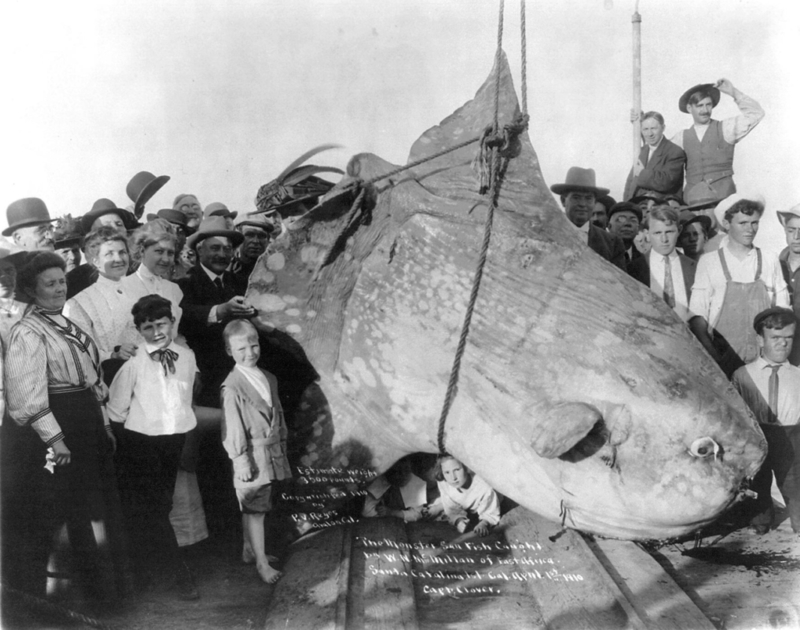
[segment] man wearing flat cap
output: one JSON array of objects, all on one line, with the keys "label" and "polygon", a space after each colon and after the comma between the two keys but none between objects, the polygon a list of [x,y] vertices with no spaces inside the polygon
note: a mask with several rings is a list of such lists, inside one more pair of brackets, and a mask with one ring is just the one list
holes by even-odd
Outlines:
[{"label": "man wearing flat cap", "polygon": [[[737,191],[733,181],[733,161],[735,144],[742,140],[764,117],[764,111],[756,101],[735,88],[728,79],[722,78],[714,84],[699,84],[686,91],[679,99],[679,110],[692,115],[693,125],[674,136],[671,141],[686,152],[686,179],[683,198],[687,204],[694,204],[702,198],[710,196],[720,200]],[[740,115],[720,121],[711,118],[713,108],[719,103],[721,93],[731,96],[739,108]]]},{"label": "man wearing flat cap", "polygon": [[8,227],[2,231],[2,235],[10,238],[19,248],[31,251],[42,249],[54,250],[54,230],[53,223],[56,219],[51,219],[47,207],[40,198],[23,198],[10,204],[7,209],[7,219]]},{"label": "man wearing flat cap", "polygon": [[243,241],[237,251],[232,270],[233,275],[242,294],[247,290],[248,281],[258,259],[266,250],[275,229],[274,223],[262,213],[244,217],[236,224],[236,228],[243,236]]},{"label": "man wearing flat cap", "polygon": [[791,526],[795,533],[800,533],[800,369],[788,362],[798,322],[790,308],[771,307],[757,314],[752,323],[758,339],[759,354],[755,359],[733,373],[732,383],[754,414],[767,440],[768,451],[766,460],[750,485],[757,495],[751,526],[760,534],[766,534],[775,523],[775,513],[771,496],[772,474],[788,508]]},{"label": "man wearing flat cap", "polygon": [[595,170],[577,167],[570,167],[565,182],[551,186],[551,191],[559,195],[566,214],[571,223],[582,233],[582,237],[589,247],[601,256],[624,271],[626,268],[624,247],[621,240],[593,225],[590,221],[597,199],[609,193],[608,189],[597,187],[595,181]]},{"label": "man wearing flat cap", "polygon": [[[788,287],[790,303],[796,317],[800,322],[800,203],[787,210],[777,212],[778,216],[784,228],[786,237],[787,247],[780,253],[779,257],[782,273]],[[789,358],[790,363],[795,366],[800,366],[800,334],[796,334],[792,351]]]}]

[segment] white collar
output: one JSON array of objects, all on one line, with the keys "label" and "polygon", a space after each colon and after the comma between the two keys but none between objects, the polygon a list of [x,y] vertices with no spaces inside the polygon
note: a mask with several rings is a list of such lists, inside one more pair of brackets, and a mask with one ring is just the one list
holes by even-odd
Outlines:
[{"label": "white collar", "polygon": [[222,278],[222,274],[217,274],[214,272],[210,270],[201,263],[198,263],[199,267],[203,270],[212,282],[218,278]]},{"label": "white collar", "polygon": [[157,282],[163,279],[159,275],[155,274],[148,269],[145,265],[141,264],[137,270],[137,274],[144,280],[152,282]]},{"label": "white collar", "polygon": [[170,349],[177,352],[175,345],[171,340],[168,345],[163,347],[159,346],[152,345],[148,343],[145,343],[144,346],[146,353],[149,355],[158,350]]}]

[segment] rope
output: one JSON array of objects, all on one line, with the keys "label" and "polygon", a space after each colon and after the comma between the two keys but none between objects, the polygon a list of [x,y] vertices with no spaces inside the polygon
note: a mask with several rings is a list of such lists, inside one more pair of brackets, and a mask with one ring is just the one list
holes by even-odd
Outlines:
[{"label": "rope", "polygon": [[[495,144],[492,148],[491,173],[491,186],[489,192],[489,204],[484,229],[484,234],[478,263],[474,276],[468,304],[442,408],[438,424],[437,441],[439,453],[443,455],[447,452],[445,446],[445,431],[446,421],[456,392],[460,371],[461,362],[466,346],[474,310],[478,295],[489,248],[494,212],[496,208],[499,190],[500,170],[500,150]],[[500,0],[498,27],[497,46],[495,65],[497,71],[495,86],[493,134],[497,136],[499,124],[500,65],[502,50],[504,0]]]},{"label": "rope", "polygon": [[520,4],[521,56],[521,97],[522,113],[526,116],[528,112],[527,95],[527,56],[526,33],[526,13],[525,0],[520,0]]},{"label": "rope", "polygon": [[96,619],[53,603],[25,592],[14,589],[3,584],[2,591],[7,595],[19,598],[24,603],[32,608],[44,610],[86,625],[103,630],[114,630],[114,626],[105,623]]}]

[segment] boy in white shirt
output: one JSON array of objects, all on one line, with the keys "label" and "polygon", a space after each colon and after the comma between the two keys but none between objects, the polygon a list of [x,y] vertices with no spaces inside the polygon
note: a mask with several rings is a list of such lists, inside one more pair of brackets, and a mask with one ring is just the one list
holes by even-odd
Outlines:
[{"label": "boy in white shirt", "polygon": [[119,484],[124,511],[128,523],[132,554],[140,583],[148,581],[156,576],[165,576],[168,587],[174,587],[180,598],[189,600],[199,598],[189,569],[180,558],[177,541],[169,519],[179,462],[186,434],[195,428],[196,422],[192,401],[197,369],[194,353],[187,348],[173,343],[174,320],[171,301],[157,295],[147,295],[136,302],[132,310],[135,325],[146,342],[120,369],[111,385],[108,407],[110,421],[125,424],[117,433],[119,437]]}]

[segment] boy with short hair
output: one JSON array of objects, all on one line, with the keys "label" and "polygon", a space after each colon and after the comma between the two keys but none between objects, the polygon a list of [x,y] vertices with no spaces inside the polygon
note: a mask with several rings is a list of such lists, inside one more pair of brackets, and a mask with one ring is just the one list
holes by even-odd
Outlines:
[{"label": "boy with short hair", "polygon": [[753,244],[764,209],[763,201],[734,194],[720,202],[715,209],[716,218],[727,233],[718,250],[703,255],[699,260],[688,308],[694,316],[689,322],[692,332],[729,377],[739,367],[758,358],[758,345],[751,324],[756,314],[771,306],[789,307],[787,288],[776,257],[765,255]]},{"label": "boy with short hair", "polygon": [[286,454],[287,430],[281,405],[278,398],[277,381],[274,375],[257,367],[260,351],[258,332],[248,320],[234,320],[227,325],[223,332],[227,352],[234,360],[236,365],[224,382],[221,389],[224,420],[222,427],[223,445],[233,463],[235,489],[242,513],[244,536],[243,561],[249,562],[255,561],[259,575],[265,583],[275,583],[282,574],[268,564],[276,559],[265,554],[265,516],[272,508],[272,481],[291,478],[291,472]]},{"label": "boy with short hair", "polygon": [[753,325],[756,332],[760,355],[756,360],[734,372],[732,382],[755,415],[767,439],[768,455],[753,483],[753,489],[759,494],[756,505],[757,515],[750,521],[758,533],[766,533],[773,523],[774,511],[770,494],[773,472],[778,486],[787,504],[793,531],[800,534],[800,369],[788,363],[797,322],[791,309],[776,307],[762,311],[755,317]]},{"label": "boy with short hair", "polygon": [[171,301],[153,294],[140,298],[132,308],[133,321],[145,342],[134,356],[124,363],[112,382],[108,410],[111,422],[125,423],[119,432],[119,483],[125,515],[128,521],[132,553],[137,562],[137,576],[140,581],[147,581],[155,576],[164,575],[168,585],[176,588],[180,598],[189,600],[199,598],[189,569],[180,557],[177,540],[169,519],[179,462],[186,434],[197,425],[192,403],[193,387],[198,372],[193,351],[173,343],[174,320]]}]

